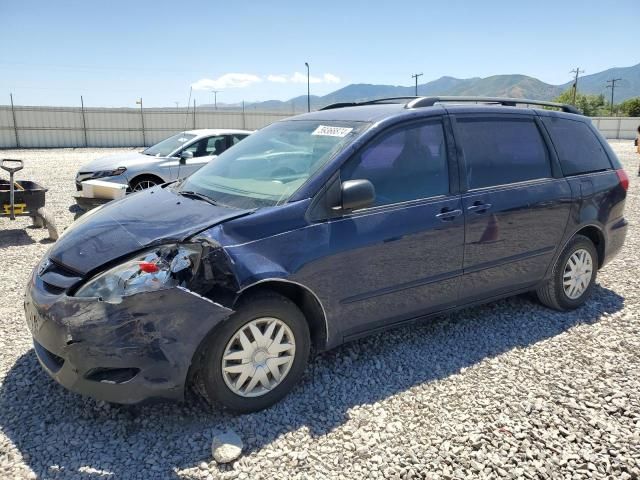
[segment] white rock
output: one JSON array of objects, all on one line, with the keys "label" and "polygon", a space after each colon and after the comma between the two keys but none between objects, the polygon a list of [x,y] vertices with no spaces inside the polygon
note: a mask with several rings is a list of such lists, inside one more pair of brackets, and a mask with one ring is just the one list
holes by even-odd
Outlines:
[{"label": "white rock", "polygon": [[237,459],[241,454],[243,446],[241,439],[235,432],[229,431],[215,436],[212,442],[212,454],[216,462],[221,463],[228,463]]}]

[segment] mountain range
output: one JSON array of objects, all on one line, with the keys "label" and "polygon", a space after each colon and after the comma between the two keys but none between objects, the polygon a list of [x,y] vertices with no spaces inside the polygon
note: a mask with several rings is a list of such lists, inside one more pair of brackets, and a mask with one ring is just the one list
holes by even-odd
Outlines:
[{"label": "mountain range", "polygon": [[[530,76],[518,74],[488,76],[484,78],[479,77],[460,79],[449,76],[444,76],[432,81],[418,85],[418,96],[440,95],[491,96],[523,98],[538,100],[551,100],[570,88],[573,82],[569,81],[561,85],[552,85]],[[614,104],[640,95],[640,63],[630,67],[612,68],[601,72],[580,77],[578,83],[578,92],[585,94],[604,94],[608,101],[611,89],[607,89],[607,80],[614,78],[622,80],[616,83]],[[351,84],[324,96],[311,96],[311,108],[316,109],[332,103],[342,102],[365,101],[383,97],[410,96],[415,95],[415,86],[378,85],[374,84]],[[244,107],[252,110],[282,112],[298,112],[305,111],[307,106],[307,95],[302,95],[286,101],[272,100],[248,104]],[[224,104],[219,103],[218,108],[232,108],[237,109],[238,105]]]}]

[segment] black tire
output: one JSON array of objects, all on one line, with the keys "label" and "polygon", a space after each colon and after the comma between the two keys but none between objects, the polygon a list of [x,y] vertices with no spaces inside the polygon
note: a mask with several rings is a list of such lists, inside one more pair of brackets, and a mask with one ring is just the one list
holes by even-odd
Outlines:
[{"label": "black tire", "polygon": [[[575,235],[568,243],[557,259],[553,267],[552,276],[550,280],[536,290],[537,297],[541,303],[548,307],[561,311],[572,310],[579,307],[584,304],[591,294],[594,286],[597,275],[598,263],[598,253],[592,241],[588,238],[582,235]],[[574,253],[581,249],[586,250],[591,256],[593,265],[591,278],[588,285],[582,294],[578,297],[573,299],[568,296],[563,287],[563,279],[565,267],[569,259]]]},{"label": "black tire", "polygon": [[42,208],[37,209],[37,215],[41,220],[44,226],[48,229],[49,237],[52,240],[58,240],[59,236],[53,215],[51,215],[44,207],[40,207]]},{"label": "black tire", "polygon": [[151,175],[142,175],[134,178],[130,183],[130,188],[131,192],[137,191],[141,187],[142,190],[164,183],[164,181],[158,177]]},{"label": "black tire", "polygon": [[[288,394],[301,378],[307,365],[310,349],[310,336],[307,322],[303,314],[294,303],[287,298],[273,292],[263,292],[246,298],[239,306],[232,316],[212,332],[205,341],[204,349],[200,359],[200,367],[196,377],[196,391],[205,397],[211,404],[218,404],[236,413],[246,413],[258,411],[271,406]],[[294,360],[288,372],[280,383],[267,393],[254,397],[244,397],[232,391],[224,380],[222,370],[223,355],[227,345],[238,331],[250,322],[262,317],[270,317],[278,319],[285,323],[293,334],[295,345]]]}]

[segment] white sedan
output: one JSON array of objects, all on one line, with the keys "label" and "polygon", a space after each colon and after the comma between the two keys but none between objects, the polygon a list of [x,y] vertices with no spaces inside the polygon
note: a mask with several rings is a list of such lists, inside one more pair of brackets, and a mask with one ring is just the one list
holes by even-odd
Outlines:
[{"label": "white sedan", "polygon": [[98,180],[128,185],[130,191],[137,191],[180,178],[187,177],[224,151],[248,136],[253,131],[228,129],[200,129],[180,132],[140,152],[112,155],[94,160],[82,166],[76,177],[76,189],[82,191],[82,182],[89,180]]}]

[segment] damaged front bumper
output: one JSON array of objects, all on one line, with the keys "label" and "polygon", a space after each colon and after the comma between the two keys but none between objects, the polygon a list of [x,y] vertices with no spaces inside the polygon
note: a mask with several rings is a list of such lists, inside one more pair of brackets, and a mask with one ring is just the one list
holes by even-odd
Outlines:
[{"label": "damaged front bumper", "polygon": [[117,304],[100,301],[94,298],[80,298],[53,291],[34,272],[25,293],[25,313],[28,326],[33,336],[35,351],[42,366],[57,382],[72,391],[98,399],[116,403],[131,404],[154,398],[183,399],[188,372],[197,348],[213,327],[230,315],[233,311],[180,286],[123,297],[122,302]]}]

